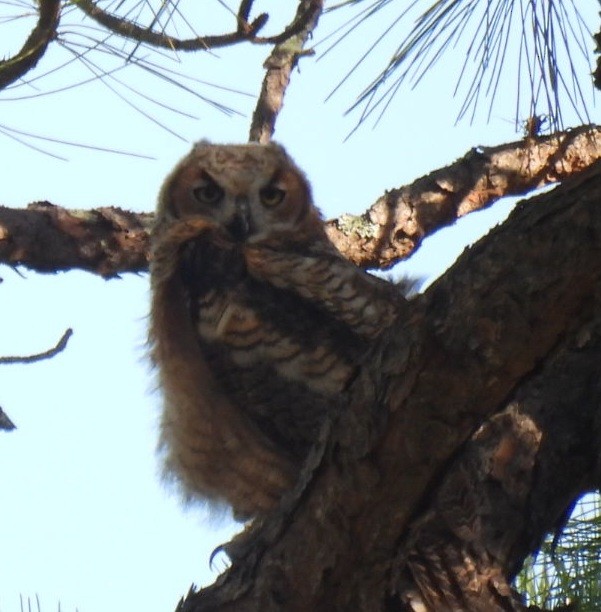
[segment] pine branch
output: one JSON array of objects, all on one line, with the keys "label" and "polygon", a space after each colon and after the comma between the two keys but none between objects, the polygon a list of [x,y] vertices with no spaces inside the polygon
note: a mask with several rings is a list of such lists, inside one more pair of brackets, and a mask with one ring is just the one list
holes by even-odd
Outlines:
[{"label": "pine branch", "polygon": [[361,267],[385,269],[407,257],[417,249],[424,238],[441,228],[452,224],[463,215],[488,207],[503,197],[524,194],[533,189],[559,182],[583,170],[601,157],[601,130],[595,126],[584,126],[547,136],[527,139],[492,147],[475,147],[454,163],[418,179],[411,184],[386,192],[361,216],[344,215],[328,222],[327,231],[331,240],[346,257]]},{"label": "pine branch", "polygon": [[278,44],[283,43],[305,30],[312,15],[307,11],[299,11],[296,18],[281,32],[275,35],[267,37],[258,36],[259,31],[264,27],[269,18],[268,13],[261,13],[253,21],[248,20],[253,1],[245,0],[241,2],[236,16],[237,22],[236,30],[222,34],[199,36],[187,39],[182,39],[168,35],[161,31],[154,30],[150,27],[145,27],[125,18],[103,10],[92,0],[72,0],[74,4],[87,15],[105,28],[120,36],[156,47],[173,50],[192,51],[220,48],[243,42],[250,42],[256,44]]},{"label": "pine branch", "polygon": [[[601,157],[601,129],[595,126],[584,127],[534,139],[530,138],[508,144],[473,149],[456,162],[404,186],[385,193],[361,216],[344,215],[327,223],[328,236],[345,257],[362,267],[386,269],[414,252],[425,237],[465,215],[491,205],[503,196],[524,194],[535,188],[563,181],[587,168]],[[149,231],[153,221],[153,213],[134,213],[114,207],[85,211],[70,211],[46,202],[37,202],[24,209],[0,208],[0,263],[23,266],[40,272],[79,269],[110,277],[129,272],[139,273],[148,270]]]},{"label": "pine branch", "polygon": [[[190,51],[205,50],[229,46],[241,42],[253,39],[261,28],[266,24],[267,14],[261,14],[251,24],[239,18],[236,31],[224,34],[201,36],[188,39],[179,39],[140,25],[134,22],[103,10],[92,0],[73,0],[73,3],[87,15],[105,28],[120,36],[156,47],[174,50]],[[242,6],[239,14],[243,14]]]},{"label": "pine branch", "polygon": [[86,211],[69,210],[44,202],[37,202],[24,209],[13,209],[0,206],[0,262],[10,265],[22,265],[39,272],[55,272],[61,270],[80,269],[107,277],[113,277],[126,272],[142,272],[148,270],[149,236],[153,215],[146,213],[135,213],[112,207]]},{"label": "pine branch", "polygon": [[313,54],[303,48],[316,27],[323,8],[323,0],[301,0],[295,18],[292,23],[286,30],[293,31],[294,24],[303,23],[304,27],[275,46],[272,52],[264,64],[266,71],[260,95],[254,112],[250,131],[249,140],[265,144],[269,142],[274,132],[276,119],[283,105],[284,95],[290,81],[290,75],[301,57]]},{"label": "pine branch", "polygon": [[4,60],[0,60],[0,91],[22,77],[30,70],[35,67],[46,51],[50,42],[56,38],[56,33],[60,18],[61,0],[39,0],[39,19],[20,51],[14,57]]}]

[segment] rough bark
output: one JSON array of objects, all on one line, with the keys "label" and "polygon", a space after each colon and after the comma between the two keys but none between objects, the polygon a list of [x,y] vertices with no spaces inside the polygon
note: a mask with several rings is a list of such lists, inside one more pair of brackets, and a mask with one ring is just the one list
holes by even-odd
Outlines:
[{"label": "rough bark", "polygon": [[[584,126],[577,129],[537,139],[527,139],[503,145],[473,149],[453,164],[384,194],[360,217],[344,215],[327,223],[329,238],[345,256],[361,267],[389,267],[418,248],[424,238],[464,215],[490,205],[503,196],[527,193],[531,189],[563,180],[586,169],[601,156],[601,131],[598,127]],[[142,272],[148,269],[148,232],[154,218],[151,213],[134,213],[114,207],[85,211],[70,211],[46,202],[32,204],[23,210],[0,207],[0,263],[23,266],[41,273],[77,268],[110,277],[127,272]]]},{"label": "rough bark", "polygon": [[525,557],[539,546],[543,535],[560,527],[576,498],[598,486],[599,436],[599,408],[601,400],[601,311],[597,304],[594,312],[585,309],[574,322],[574,330],[552,352],[544,365],[521,385],[502,412],[492,417],[477,430],[451,467],[443,475],[441,484],[429,503],[409,529],[401,555],[401,570],[397,579],[397,602],[422,602],[428,609],[495,610],[522,609],[523,605],[510,586]]},{"label": "rough bark", "polygon": [[348,410],[340,414],[307,469],[303,482],[284,500],[281,509],[227,546],[234,565],[211,587],[185,598],[178,610],[385,610],[422,609],[501,610],[522,609],[508,585],[523,559],[576,495],[597,484],[598,437],[601,251],[601,170],[598,164],[583,176],[520,205],[507,221],[468,251],[442,279],[412,304],[412,315],[389,330],[367,361],[348,395]]},{"label": "rough bark", "polygon": [[411,254],[426,236],[467,214],[489,206],[504,196],[524,194],[533,189],[564,180],[568,177],[583,170],[600,157],[601,147],[601,133],[596,126],[582,126],[576,129],[491,147],[475,147],[454,163],[418,179],[409,185],[388,191],[375,202],[362,216],[345,215],[328,222],[328,235],[346,257],[361,267],[387,268]]},{"label": "rough bark", "polygon": [[36,202],[23,209],[0,207],[0,262],[10,265],[22,265],[39,272],[54,272],[76,268],[96,273],[105,277],[111,277],[126,272],[139,272],[148,270],[149,234],[154,215],[143,213],[135,213],[112,207],[101,208],[94,210],[69,210],[44,202]]},{"label": "rough bark", "polygon": [[284,95],[289,83],[291,74],[301,57],[313,53],[304,49],[305,45],[316,27],[323,8],[323,0],[301,0],[293,23],[302,21],[306,23],[302,29],[279,44],[275,46],[264,64],[266,71],[261,90],[254,113],[249,133],[249,140],[265,144],[269,142],[275,130],[275,122],[283,104]]}]

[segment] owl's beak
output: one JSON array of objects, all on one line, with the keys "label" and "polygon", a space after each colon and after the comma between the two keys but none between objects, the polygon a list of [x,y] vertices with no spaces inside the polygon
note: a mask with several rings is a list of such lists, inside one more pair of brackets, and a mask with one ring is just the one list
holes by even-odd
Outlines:
[{"label": "owl's beak", "polygon": [[227,229],[234,239],[235,241],[242,242],[248,237],[251,231],[251,223],[249,202],[246,196],[238,196],[236,199],[236,211],[234,215],[227,225]]}]

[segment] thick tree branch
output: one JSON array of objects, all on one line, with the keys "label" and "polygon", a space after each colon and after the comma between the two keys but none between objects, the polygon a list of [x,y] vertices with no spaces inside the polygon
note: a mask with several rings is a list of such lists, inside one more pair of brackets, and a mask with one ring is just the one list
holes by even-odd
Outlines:
[{"label": "thick tree branch", "polygon": [[[216,585],[186,599],[180,610],[271,610],[381,609],[394,592],[393,568],[414,514],[435,487],[445,465],[485,418],[502,409],[508,399],[554,351],[566,335],[581,323],[583,317],[598,310],[597,295],[601,278],[601,168],[598,163],[594,169],[556,189],[518,206],[504,225],[496,229],[463,256],[444,277],[413,303],[413,316],[383,334],[381,345],[370,355],[348,394],[348,409],[340,415],[320,464],[307,477],[307,485],[295,508],[258,525],[230,548],[235,563]],[[388,414],[388,422],[382,427],[383,414]]]},{"label": "thick tree branch", "polygon": [[344,215],[328,222],[328,235],[346,257],[361,267],[372,268],[388,268],[414,251],[426,236],[471,212],[485,208],[504,196],[524,194],[533,189],[560,181],[582,170],[601,157],[601,130],[595,126],[584,126],[538,138],[527,138],[516,142],[490,147],[477,147],[449,166],[435,171],[406,186],[386,192],[361,216]]},{"label": "thick tree branch", "polygon": [[311,54],[303,48],[316,27],[323,8],[323,0],[301,0],[294,20],[287,30],[291,30],[296,23],[304,23],[303,29],[290,35],[274,47],[270,55],[264,64],[266,71],[260,95],[254,112],[249,135],[249,140],[265,144],[270,141],[275,129],[275,124],[278,114],[282,108],[284,95],[290,81],[290,76],[301,56]]},{"label": "thick tree branch", "polygon": [[[328,233],[332,241],[344,255],[359,265],[387,267],[412,253],[426,236],[455,221],[458,217],[491,204],[501,196],[526,192],[530,189],[567,178],[583,170],[601,156],[601,130],[585,127],[536,140],[525,140],[480,150],[479,154],[470,152],[456,163],[384,195],[361,217],[342,216],[328,222]],[[69,211],[46,202],[33,204],[24,210],[0,207],[0,263],[25,266],[36,271],[49,272],[74,268],[93,272],[108,277],[127,272],[147,271],[149,242],[147,233],[153,222],[153,213],[137,214],[116,208],[104,208],[88,211]]]},{"label": "thick tree branch", "polygon": [[[577,330],[564,339],[545,362],[544,367],[522,385],[504,410],[479,428],[453,465],[445,474],[436,493],[411,526],[404,543],[399,549],[396,588],[399,601],[420,601],[427,609],[502,610],[523,608],[509,586],[527,554],[537,550],[545,534],[557,528],[577,497],[598,486],[599,444],[599,408],[601,400],[601,304],[596,301],[593,321],[589,311],[582,312],[574,326]],[[469,582],[483,586],[479,589],[470,588]]]},{"label": "thick tree branch", "polygon": [[149,235],[153,214],[137,214],[115,208],[101,208],[89,211],[67,210],[42,201],[30,205],[25,210],[0,207],[0,262],[11,265],[24,265],[31,269],[42,272],[52,272],[76,268],[92,272],[105,277],[115,276],[124,272],[142,272],[148,269]]},{"label": "thick tree branch", "polygon": [[20,51],[14,57],[4,60],[0,60],[0,90],[6,87],[22,77],[30,70],[35,67],[46,51],[50,43],[56,36],[56,30],[59,24],[61,0],[39,0],[39,19]]}]

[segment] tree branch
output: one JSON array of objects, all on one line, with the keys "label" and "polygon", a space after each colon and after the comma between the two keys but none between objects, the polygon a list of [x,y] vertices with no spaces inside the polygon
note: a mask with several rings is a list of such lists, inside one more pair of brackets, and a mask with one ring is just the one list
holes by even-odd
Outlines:
[{"label": "tree branch", "polygon": [[240,4],[237,16],[237,28],[233,32],[217,35],[200,36],[188,39],[179,39],[137,24],[131,21],[100,9],[93,0],[73,0],[73,3],[87,15],[105,28],[120,36],[157,47],[185,51],[193,51],[213,49],[232,45],[242,42],[250,42],[256,44],[279,44],[293,37],[305,28],[308,15],[304,13],[298,14],[296,19],[280,33],[269,37],[257,37],[258,32],[264,27],[268,20],[268,14],[262,13],[251,22],[247,21],[254,1],[250,0],[243,0]]},{"label": "tree branch", "polygon": [[[274,132],[276,119],[283,105],[284,95],[290,81],[290,75],[301,57],[313,53],[303,49],[316,26],[323,9],[323,0],[301,0],[299,4],[295,18],[287,29],[289,35],[276,45],[264,65],[266,72],[262,85],[261,92],[254,113],[250,129],[249,140],[265,144],[269,142]],[[302,28],[297,31],[298,24],[303,24]]]},{"label": "tree branch", "polygon": [[[260,44],[274,44],[278,45],[298,36],[304,36],[305,31],[310,36],[323,9],[323,0],[300,0],[296,15],[293,21],[280,33],[276,35],[268,37],[255,37],[252,42]],[[294,46],[298,43],[293,42]]]},{"label": "tree branch", "polygon": [[64,333],[55,346],[47,350],[40,353],[24,356],[0,356],[0,364],[28,364],[51,358],[55,356],[66,348],[68,341],[73,334],[73,330],[69,328]]},{"label": "tree branch", "polygon": [[[396,583],[398,599],[407,602],[409,592],[415,604],[419,598],[425,609],[497,610],[524,609],[509,586],[527,555],[538,550],[545,535],[560,526],[562,517],[580,495],[597,487],[599,456],[599,407],[601,403],[601,310],[597,301],[592,321],[589,310],[580,314],[572,332],[554,349],[542,368],[522,385],[502,412],[494,416],[477,430],[454,463],[439,480],[440,486],[410,528],[404,543],[399,549]],[[482,589],[469,589],[469,581],[485,585]]]},{"label": "tree branch", "polygon": [[0,60],[0,91],[22,77],[30,70],[34,68],[46,51],[49,44],[55,37],[60,18],[61,0],[39,0],[39,19],[20,51],[14,57],[4,60]]},{"label": "tree branch", "polygon": [[149,233],[154,215],[147,213],[134,213],[111,207],[87,211],[68,210],[43,202],[30,204],[25,210],[0,207],[0,262],[12,265],[23,265],[40,272],[52,272],[77,268],[98,274],[104,277],[113,277],[124,272],[142,272],[148,270],[149,244]]},{"label": "tree branch", "polygon": [[[405,186],[386,193],[361,217],[344,215],[327,223],[329,238],[347,258],[364,267],[389,267],[418,248],[424,238],[463,215],[490,205],[504,195],[513,195],[567,178],[580,172],[601,157],[601,129],[584,127],[535,140],[529,139],[470,152],[453,164]],[[154,218],[152,213],[134,213],[117,208],[103,208],[87,211],[71,211],[44,202],[32,204],[25,210],[0,207],[0,263],[25,266],[40,273],[77,268],[109,277],[128,272],[142,273],[147,270],[149,258],[149,232]]]},{"label": "tree branch", "polygon": [[596,126],[582,126],[578,128],[536,138],[531,138],[492,147],[477,147],[449,166],[435,171],[405,186],[386,192],[361,216],[344,215],[328,222],[327,231],[331,240],[345,256],[359,266],[369,268],[388,268],[414,252],[424,238],[468,213],[488,207],[502,197],[524,194],[533,189],[564,180],[588,167],[601,156],[601,130]]},{"label": "tree branch", "polygon": [[267,20],[267,15],[262,14],[251,23],[239,22],[236,31],[219,35],[211,35],[186,39],[179,39],[141,26],[133,22],[102,10],[91,0],[73,0],[73,3],[87,15],[104,27],[120,36],[157,47],[175,50],[190,51],[205,50],[227,46],[253,39],[257,33],[265,24]]},{"label": "tree branch", "polygon": [[[24,356],[0,356],[0,364],[28,364],[51,358],[55,356],[66,348],[69,339],[73,333],[72,329],[68,328],[64,333],[55,346],[47,350],[40,353]],[[0,430],[10,431],[17,428],[0,406]]]}]

